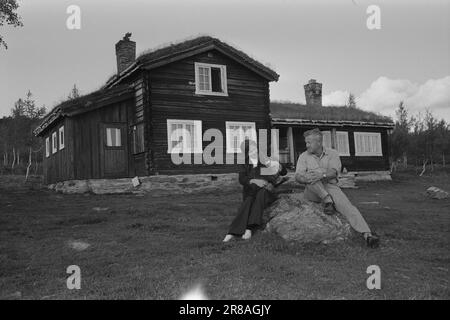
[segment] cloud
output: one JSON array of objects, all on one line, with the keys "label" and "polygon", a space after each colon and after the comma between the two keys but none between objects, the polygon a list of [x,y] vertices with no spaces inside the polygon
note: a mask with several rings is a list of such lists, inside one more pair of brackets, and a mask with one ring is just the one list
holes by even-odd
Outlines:
[{"label": "cloud", "polygon": [[349,93],[350,92],[346,91],[336,90],[338,91],[334,91],[329,94],[323,96],[322,99],[322,104],[325,106],[333,106],[331,105],[337,106],[346,105],[348,101]]},{"label": "cloud", "polygon": [[[422,84],[418,84],[406,79],[390,79],[386,77],[380,77],[374,81],[371,85],[356,98],[356,102],[359,108],[389,116],[395,117],[395,111],[402,100],[411,115],[420,113],[424,114],[427,108],[438,118],[443,118],[450,123],[450,75],[440,79],[430,79]],[[349,93],[348,91],[337,90],[323,96],[323,106],[338,105],[347,105]]]},{"label": "cloud", "polygon": [[414,108],[418,108],[429,107],[433,109],[450,109],[450,76],[446,77],[441,79],[436,80],[432,79],[429,80],[419,87],[417,92],[406,100],[407,105],[409,105]]},{"label": "cloud", "polygon": [[450,122],[450,75],[440,79],[431,79],[422,84],[418,84],[405,79],[390,79],[386,77],[380,77],[371,84],[370,87],[359,95],[356,100],[359,107],[366,110],[393,116],[400,101],[404,102],[410,114],[415,114],[419,112],[424,113],[427,108],[438,118],[443,118]]}]

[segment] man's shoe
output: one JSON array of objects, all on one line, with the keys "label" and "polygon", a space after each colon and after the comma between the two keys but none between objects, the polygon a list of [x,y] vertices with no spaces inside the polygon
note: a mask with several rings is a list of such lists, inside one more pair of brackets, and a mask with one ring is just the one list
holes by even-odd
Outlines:
[{"label": "man's shoe", "polygon": [[334,207],[334,203],[330,202],[329,202],[324,205],[324,213],[328,215],[334,215],[336,212]]},{"label": "man's shoe", "polygon": [[378,235],[374,233],[370,233],[366,238],[366,243],[368,247],[373,248],[377,248],[379,247],[380,239]]}]

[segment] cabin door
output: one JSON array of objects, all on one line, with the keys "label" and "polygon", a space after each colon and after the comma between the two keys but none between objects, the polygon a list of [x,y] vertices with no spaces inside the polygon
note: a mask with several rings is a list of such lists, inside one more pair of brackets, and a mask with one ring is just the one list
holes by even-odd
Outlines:
[{"label": "cabin door", "polygon": [[101,173],[103,178],[119,178],[128,176],[128,146],[127,127],[126,123],[103,123],[101,126],[101,132],[100,136],[101,142]]}]

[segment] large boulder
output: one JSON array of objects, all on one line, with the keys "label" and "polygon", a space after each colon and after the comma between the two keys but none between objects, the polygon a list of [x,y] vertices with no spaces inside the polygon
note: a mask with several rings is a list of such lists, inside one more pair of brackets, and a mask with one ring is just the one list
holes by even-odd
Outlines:
[{"label": "large boulder", "polygon": [[281,194],[278,200],[273,203],[264,213],[267,222],[266,227],[266,231],[277,234],[286,240],[292,240],[304,243],[330,243],[347,239],[351,232],[349,223],[338,213],[331,216],[326,215],[323,211],[322,205],[308,201],[304,197],[303,193],[298,192],[289,194]]}]

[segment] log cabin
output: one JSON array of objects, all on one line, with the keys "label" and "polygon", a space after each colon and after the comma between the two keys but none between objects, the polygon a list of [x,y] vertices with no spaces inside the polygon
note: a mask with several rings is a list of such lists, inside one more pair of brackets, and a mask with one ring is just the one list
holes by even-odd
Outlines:
[{"label": "log cabin", "polygon": [[[278,80],[279,76],[276,72],[239,50],[213,37],[203,36],[142,53],[136,59],[136,43],[130,40],[131,33],[115,44],[117,71],[99,90],[81,97],[63,102],[53,108],[35,130],[35,134],[44,140],[44,179],[47,184],[69,180],[106,179],[156,175],[191,174],[204,173],[211,174],[236,172],[240,143],[247,137],[256,140],[259,129],[279,129],[280,161],[293,169],[300,153],[306,150],[302,132],[318,126],[324,133],[324,145],[338,150],[345,170],[356,172],[361,171],[381,171],[389,169],[388,133],[393,127],[392,119],[368,112],[343,106],[331,107],[322,107],[322,85],[313,80],[304,86],[307,104],[270,102],[269,83]],[[203,134],[209,129],[217,129],[223,133],[223,145],[219,151],[225,159],[233,158],[232,163],[218,164],[195,163],[195,157],[202,154],[209,142],[203,141]],[[193,159],[189,164],[175,164],[172,160],[172,154],[187,154]],[[179,133],[189,131],[188,137]]]},{"label": "log cabin", "polygon": [[[235,157],[239,150],[240,143],[245,137],[256,138],[256,132],[260,129],[269,129],[271,125],[269,116],[270,112],[269,82],[278,80],[279,76],[276,72],[239,50],[213,37],[203,36],[143,53],[136,59],[136,43],[130,40],[131,33],[127,33],[123,39],[116,43],[117,73],[109,79],[101,89],[90,94],[64,102],[54,107],[35,130],[35,134],[44,140],[44,179],[47,184],[69,180],[116,178],[155,175],[206,173],[228,173],[237,171],[236,160],[231,164],[174,164],[171,158],[172,153],[188,154],[193,157],[202,153],[206,143],[202,142],[203,133],[212,127],[223,132],[224,140],[221,151],[224,158]],[[176,134],[180,130],[189,132],[189,138]]]},{"label": "log cabin", "polygon": [[344,171],[351,172],[356,174],[374,172],[382,173],[390,170],[389,143],[389,135],[394,126],[392,119],[375,113],[345,106],[322,106],[322,84],[313,79],[304,85],[306,104],[271,102],[270,113],[272,127],[279,129],[279,144],[280,162],[294,168],[299,155],[306,150],[303,132],[318,127],[323,133],[323,146],[338,150]]}]

